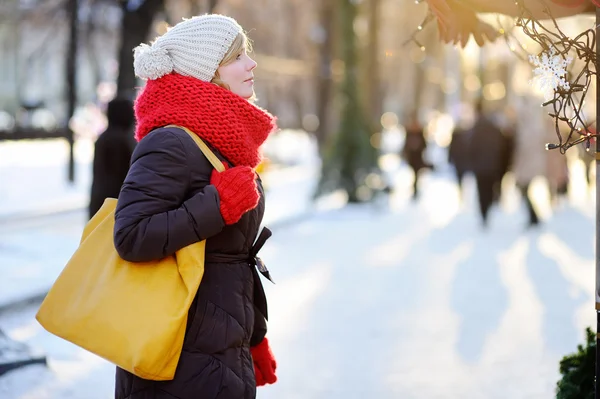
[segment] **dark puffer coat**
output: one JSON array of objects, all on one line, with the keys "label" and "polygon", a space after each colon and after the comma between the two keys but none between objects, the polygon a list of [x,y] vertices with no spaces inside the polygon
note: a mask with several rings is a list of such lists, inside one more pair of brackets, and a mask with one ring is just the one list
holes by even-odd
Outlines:
[{"label": "dark puffer coat", "polygon": [[133,154],[131,167],[119,195],[114,236],[115,245],[122,258],[129,261],[146,261],[162,258],[194,242],[207,238],[205,273],[197,294],[190,309],[183,349],[174,380],[162,382],[143,380],[117,367],[115,399],[250,399],[256,397],[256,387],[252,360],[249,348],[263,339],[267,328],[254,328],[253,284],[255,272],[249,265],[250,250],[257,235],[264,211],[264,194],[259,180],[260,202],[255,209],[243,215],[239,222],[230,226],[225,225],[219,210],[219,197],[216,188],[209,184],[212,166],[189,136],[182,130],[170,127],[155,130],[139,142]]}]

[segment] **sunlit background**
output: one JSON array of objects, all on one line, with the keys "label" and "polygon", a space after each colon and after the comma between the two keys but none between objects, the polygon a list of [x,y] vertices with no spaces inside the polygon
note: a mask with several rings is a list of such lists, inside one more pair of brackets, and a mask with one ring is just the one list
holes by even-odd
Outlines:
[{"label": "sunlit background", "polygon": [[[354,21],[343,20],[343,1],[264,0],[82,0],[78,1],[75,79],[70,87],[67,70],[71,34],[69,16],[74,0],[2,0],[0,8],[0,330],[0,367],[45,357],[47,364],[19,367],[0,375],[1,399],[112,398],[114,369],[109,363],[45,332],[33,318],[39,303],[76,248],[87,217],[95,139],[106,129],[105,104],[117,95],[133,97],[143,81],[120,82],[119,73],[132,75],[132,64],[120,65],[123,43],[149,41],[183,18],[212,10],[236,18],[253,39],[257,104],[277,116],[280,129],[265,143],[261,175],[266,185],[267,207],[264,223],[275,232],[261,252],[277,284],[265,283],[271,311],[268,334],[278,363],[278,383],[258,389],[258,398],[389,398],[532,399],[553,397],[559,375],[559,360],[583,342],[585,328],[594,324],[594,152],[577,145],[565,154],[545,151],[545,143],[557,141],[555,128],[543,107],[543,93],[532,83],[533,69],[526,56],[541,51],[514,24],[510,17],[491,15],[482,17],[504,34],[495,42],[479,47],[472,39],[464,49],[441,43],[434,23],[418,31],[418,45],[410,40],[427,12],[427,6],[407,0],[366,0],[349,2],[357,13]],[[487,227],[481,226],[475,175],[467,172],[460,190],[447,152],[457,130],[469,131],[477,119],[475,104],[480,100],[493,121],[518,144],[513,163],[501,179],[501,195],[491,208]],[[357,59],[355,87],[366,127],[356,136],[341,130],[346,98],[347,70],[342,48],[349,43],[348,22]],[[404,154],[410,113],[415,111],[427,145],[422,157],[430,167],[419,170],[418,197],[413,195],[414,172]],[[518,189],[516,165],[537,156],[543,165],[533,171],[527,190],[541,223],[530,227],[523,193]],[[336,155],[357,145],[354,175],[361,177],[352,193],[335,184],[342,168]],[[576,16],[559,21],[564,32],[571,36],[594,26],[594,16]],[[148,36],[135,30],[129,20],[149,9]],[[591,123],[595,118],[595,82],[581,111]],[[69,89],[77,100],[69,104]],[[568,191],[556,193],[562,183]]]}]

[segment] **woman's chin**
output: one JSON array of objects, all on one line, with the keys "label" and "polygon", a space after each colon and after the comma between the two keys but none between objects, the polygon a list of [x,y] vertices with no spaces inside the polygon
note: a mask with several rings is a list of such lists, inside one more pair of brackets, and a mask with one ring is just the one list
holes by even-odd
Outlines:
[{"label": "woman's chin", "polygon": [[241,97],[242,97],[247,100],[252,100],[254,97],[255,96],[254,91],[253,91],[249,93],[247,92],[242,94]]}]

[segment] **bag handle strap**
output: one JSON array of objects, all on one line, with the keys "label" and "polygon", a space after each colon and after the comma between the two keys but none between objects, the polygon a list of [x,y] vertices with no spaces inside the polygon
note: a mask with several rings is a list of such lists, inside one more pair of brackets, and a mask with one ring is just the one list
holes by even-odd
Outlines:
[{"label": "bag handle strap", "polygon": [[175,127],[184,130],[194,141],[202,152],[212,165],[218,172],[222,172],[225,170],[225,166],[200,137],[196,134],[187,128],[183,126],[173,125],[168,125],[164,127]]}]

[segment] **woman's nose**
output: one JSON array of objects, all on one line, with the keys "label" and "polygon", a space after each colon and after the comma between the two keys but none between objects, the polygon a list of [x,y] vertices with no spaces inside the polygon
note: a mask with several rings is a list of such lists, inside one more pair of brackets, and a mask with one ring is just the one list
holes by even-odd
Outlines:
[{"label": "woman's nose", "polygon": [[254,59],[250,58],[249,59],[250,61],[248,65],[248,70],[250,71],[256,68],[257,67],[257,63]]}]

